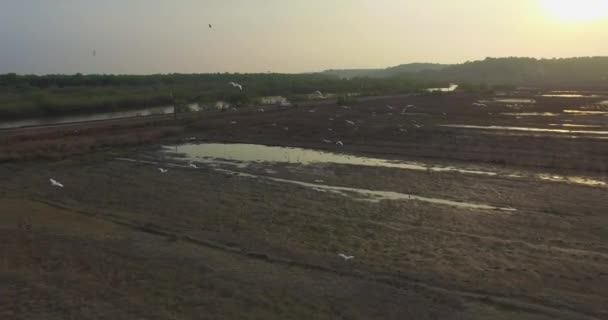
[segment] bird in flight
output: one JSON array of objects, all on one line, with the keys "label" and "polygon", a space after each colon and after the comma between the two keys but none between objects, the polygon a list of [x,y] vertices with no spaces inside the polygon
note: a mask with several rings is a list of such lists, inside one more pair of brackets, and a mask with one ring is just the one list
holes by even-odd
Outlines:
[{"label": "bird in flight", "polygon": [[64,188],[64,185],[57,181],[53,179],[49,179],[50,182],[52,186],[62,188]]},{"label": "bird in flight", "polygon": [[161,173],[166,173],[169,171],[166,169],[162,168],[158,168]]},{"label": "bird in flight", "polygon": [[243,86],[240,84],[233,82],[228,83],[235,88],[239,88],[242,92],[243,89]]},{"label": "bird in flight", "polygon": [[349,256],[342,253],[341,253],[339,254],[338,255],[338,256],[346,261],[348,261],[354,259],[354,256]]}]

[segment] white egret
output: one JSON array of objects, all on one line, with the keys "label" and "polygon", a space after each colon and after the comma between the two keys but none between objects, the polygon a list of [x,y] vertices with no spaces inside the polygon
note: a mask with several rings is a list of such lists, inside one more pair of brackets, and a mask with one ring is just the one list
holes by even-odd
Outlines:
[{"label": "white egret", "polygon": [[354,256],[349,256],[345,254],[341,253],[339,254],[338,255],[338,256],[346,261],[348,261],[354,259]]},{"label": "white egret", "polygon": [[243,90],[243,86],[240,84],[233,82],[229,82],[230,85],[236,88],[238,88],[242,91]]},{"label": "white egret", "polygon": [[50,182],[52,186],[62,188],[64,188],[64,185],[57,181],[53,179],[49,179]]}]

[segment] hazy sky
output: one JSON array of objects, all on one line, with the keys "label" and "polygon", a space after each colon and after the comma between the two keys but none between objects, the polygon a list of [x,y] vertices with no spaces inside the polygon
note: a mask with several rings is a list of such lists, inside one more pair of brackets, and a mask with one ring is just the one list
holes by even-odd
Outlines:
[{"label": "hazy sky", "polygon": [[564,57],[573,56],[608,55],[608,5],[606,0],[285,0],[0,0],[0,73],[144,73],[189,72],[291,72],[316,71],[331,68],[356,68],[383,67],[411,62],[431,62],[452,63],[502,56]]}]

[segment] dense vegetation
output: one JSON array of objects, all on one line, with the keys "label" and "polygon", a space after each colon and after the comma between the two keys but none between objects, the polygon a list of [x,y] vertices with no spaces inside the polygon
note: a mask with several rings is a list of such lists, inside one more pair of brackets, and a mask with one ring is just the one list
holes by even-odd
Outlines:
[{"label": "dense vegetation", "polygon": [[[608,57],[585,57],[564,59],[502,58],[493,58],[456,65],[422,64],[411,64],[378,70],[336,70],[313,74],[177,74],[155,75],[22,75],[10,74],[0,75],[0,117],[7,118],[52,115],[79,112],[90,112],[164,105],[174,103],[196,102],[210,104],[220,100],[236,105],[255,103],[259,97],[281,95],[293,101],[305,100],[317,90],[342,96],[352,93],[371,95],[417,92],[423,88],[443,86],[450,82],[457,82],[466,90],[488,90],[493,87],[515,86],[520,85],[561,87],[570,89],[583,88],[608,88]],[[243,91],[230,86],[228,82],[236,82],[245,86]]]},{"label": "dense vegetation", "polygon": [[404,73],[413,73],[427,71],[442,70],[450,65],[426,63],[411,63],[383,69],[333,69],[322,72],[323,74],[335,76],[347,79],[359,77],[380,78],[394,77]]},{"label": "dense vegetation", "polygon": [[[305,100],[317,90],[327,93],[343,94],[356,93],[363,95],[389,94],[414,92],[429,86],[438,85],[434,82],[423,82],[405,78],[391,78],[379,79],[359,78],[347,80],[325,75],[315,74],[178,74],[141,76],[125,75],[48,75],[44,76],[7,74],[0,76],[0,118],[53,115],[66,113],[102,111],[177,103],[198,102],[204,104],[212,104],[219,100],[225,101],[235,105],[254,103],[258,97],[280,95],[285,96],[294,101]],[[244,85],[242,91],[230,85],[230,81]]]}]

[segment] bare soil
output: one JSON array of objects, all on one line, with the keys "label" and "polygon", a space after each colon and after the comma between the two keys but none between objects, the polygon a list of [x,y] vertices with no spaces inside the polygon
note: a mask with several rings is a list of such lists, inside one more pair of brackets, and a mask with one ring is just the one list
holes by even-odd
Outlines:
[{"label": "bare soil", "polygon": [[[453,173],[431,173],[395,169],[338,165],[307,165],[255,164],[240,171],[263,174],[272,168],[274,177],[339,186],[408,193],[428,197],[512,207],[516,212],[459,208],[416,201],[367,202],[291,184],[236,176],[203,165],[198,169],[170,165],[183,163],[158,152],[158,144],[186,140],[239,142],[306,147],[353,154],[509,172],[574,174],[607,181],[608,140],[574,134],[494,132],[438,127],[442,124],[502,125],[552,128],[558,122],[608,127],[608,116],[515,117],[498,115],[510,108],[493,103],[482,109],[470,104],[493,97],[458,94],[447,96],[400,97],[361,102],[347,109],[328,104],[287,109],[273,108],[220,112],[166,125],[175,128],[170,138],[151,138],[139,147],[95,146],[81,156],[60,155],[59,160],[9,161],[0,165],[0,319],[459,319],[607,319],[608,311],[608,188],[524,178],[520,179]],[[525,112],[556,112],[596,104],[588,99],[537,99],[537,105],[526,107]],[[59,141],[110,134],[111,129],[96,129],[80,136],[57,128],[53,137]],[[5,136],[0,150],[15,150],[15,132]],[[66,188],[51,188],[48,178],[59,180]],[[409,114],[401,114],[402,106],[417,105]],[[34,135],[20,141],[26,145],[41,137]],[[126,162],[117,158],[141,159],[150,163]],[[354,255],[353,261],[343,261],[337,254]],[[344,148],[321,140],[343,141]],[[168,173],[159,173],[158,166],[168,167]]]}]

